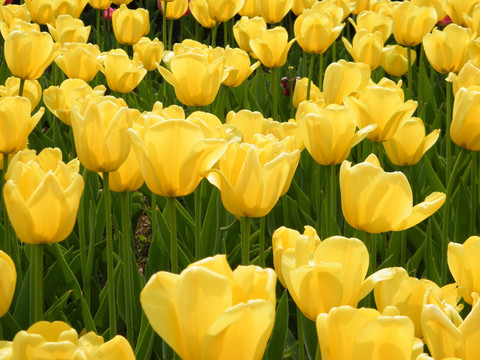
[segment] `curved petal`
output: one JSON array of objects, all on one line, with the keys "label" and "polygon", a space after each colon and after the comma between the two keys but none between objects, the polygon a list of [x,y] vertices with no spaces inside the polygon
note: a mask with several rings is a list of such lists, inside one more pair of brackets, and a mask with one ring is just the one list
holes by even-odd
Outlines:
[{"label": "curved petal", "polygon": [[405,230],[417,224],[433,214],[442,206],[445,201],[446,197],[444,193],[439,192],[435,192],[426,197],[424,202],[421,203],[414,206],[410,215],[406,218],[399,224],[396,226],[394,226],[392,230],[396,231],[400,231]]}]

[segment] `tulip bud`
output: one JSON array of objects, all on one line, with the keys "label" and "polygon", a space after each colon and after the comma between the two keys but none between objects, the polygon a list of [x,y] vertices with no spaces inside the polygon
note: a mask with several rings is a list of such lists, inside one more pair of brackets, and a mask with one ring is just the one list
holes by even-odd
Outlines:
[{"label": "tulip bud", "polygon": [[156,64],[161,62],[164,52],[164,44],[156,38],[153,41],[146,37],[142,37],[139,42],[133,45],[133,51],[138,54],[139,59],[147,71],[152,71],[156,69]]},{"label": "tulip bud", "polygon": [[453,107],[453,115],[450,130],[450,135],[453,142],[459,146],[471,151],[480,151],[480,132],[478,127],[480,119],[480,86],[473,86],[469,88],[461,88],[456,94]]},{"label": "tulip bud", "polygon": [[266,30],[261,28],[259,37],[250,41],[250,46],[255,54],[262,63],[265,66],[269,68],[281,67],[285,64],[289,50],[295,39],[288,41],[288,34],[284,27],[279,26],[272,29]]},{"label": "tulip bud", "polygon": [[258,61],[252,65],[250,63],[250,58],[248,54],[243,50],[239,48],[235,48],[233,49],[228,46],[225,50],[225,62],[224,66],[227,68],[231,68],[226,79],[223,82],[224,85],[231,87],[238,87],[260,66],[260,62]]},{"label": "tulip bud", "polygon": [[[23,96],[29,99],[31,104],[31,112],[37,107],[42,96],[42,89],[40,83],[36,80],[26,80],[24,84],[23,92]],[[19,96],[20,79],[13,76],[7,79],[4,86],[0,86],[0,97],[15,96]]]},{"label": "tulip bud", "polygon": [[55,22],[55,27],[49,24],[48,23],[48,28],[50,33],[55,41],[61,43],[63,47],[67,43],[87,43],[91,28],[91,26],[85,27],[83,21],[79,19],[74,18],[70,15],[60,15]]},{"label": "tulip bud", "polygon": [[407,73],[409,68],[408,63],[408,55],[407,51],[410,51],[411,57],[411,65],[413,65],[416,59],[416,51],[399,45],[387,45],[383,50],[382,66],[385,71],[390,75],[399,77]]},{"label": "tulip bud", "polygon": [[0,318],[4,316],[7,312],[9,308],[12,301],[15,290],[16,282],[17,275],[14,263],[8,254],[0,250]]},{"label": "tulip bud", "polygon": [[240,20],[237,21],[233,27],[233,33],[238,46],[250,54],[252,57],[257,58],[252,51],[250,44],[250,40],[255,39],[260,36],[260,33],[262,28],[266,30],[266,24],[265,20],[261,17],[254,17],[250,19],[243,15]]},{"label": "tulip bud", "polygon": [[149,14],[147,10],[140,8],[133,10],[128,9],[126,5],[122,4],[119,9],[113,12],[112,17],[112,23],[115,36],[120,44],[133,45],[137,43],[141,38],[143,36],[149,33],[150,29],[150,25]]},{"label": "tulip bud", "polygon": [[290,10],[293,4],[293,0],[256,0],[256,8],[260,16],[265,19],[266,23],[270,24],[274,24],[280,22]]},{"label": "tulip bud", "polygon": [[110,89],[122,93],[127,93],[133,91],[140,83],[147,72],[143,65],[140,61],[137,53],[134,53],[133,59],[131,61],[126,52],[121,49],[114,49],[106,53],[103,59],[103,66],[99,68],[106,75],[107,84]]},{"label": "tulip bud", "polygon": [[97,44],[68,43],[63,46],[64,52],[55,59],[55,62],[65,74],[71,79],[80,79],[86,82],[93,80],[100,68],[100,64],[97,57],[101,54]]},{"label": "tulip bud", "polygon": [[423,6],[419,7],[412,3],[407,1],[408,2],[400,2],[399,5],[395,6],[393,12],[393,31],[395,39],[399,44],[407,46],[414,46],[421,43],[424,35],[428,34],[434,26],[437,20],[437,14],[434,8]]},{"label": "tulip bud", "polygon": [[344,44],[346,49],[353,58],[355,62],[361,62],[369,65],[372,70],[376,69],[381,63],[383,56],[383,40],[382,33],[378,31],[371,33],[364,29],[360,29],[355,35],[353,39],[353,45],[345,38],[341,38]]}]

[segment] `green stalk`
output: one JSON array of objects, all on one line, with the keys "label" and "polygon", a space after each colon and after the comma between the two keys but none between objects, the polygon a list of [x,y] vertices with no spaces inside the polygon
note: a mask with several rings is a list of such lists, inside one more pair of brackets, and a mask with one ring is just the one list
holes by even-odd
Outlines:
[{"label": "green stalk", "polygon": [[412,99],[412,93],[413,83],[412,85],[413,79],[412,72],[411,55],[410,46],[407,46],[407,52],[408,70],[407,77],[408,81],[407,92],[407,99]]},{"label": "green stalk", "polygon": [[20,79],[19,90],[19,96],[23,96],[24,91],[25,79]]},{"label": "green stalk", "polygon": [[327,223],[329,227],[327,236],[331,236],[335,235],[337,225],[336,222],[336,209],[337,211],[336,202],[337,204],[336,195],[336,189],[337,191],[336,182],[336,165],[335,164],[327,166],[327,179],[328,183],[327,192],[329,212],[329,218]]},{"label": "green stalk", "polygon": [[317,227],[317,231],[319,235],[323,238],[323,236],[322,232],[324,232],[323,229],[321,222],[322,206],[321,196],[322,196],[320,188],[321,180],[321,173],[322,165],[318,164],[317,163],[316,180],[315,178],[314,189],[314,195],[316,202]]},{"label": "green stalk", "polygon": [[472,202],[472,207],[470,219],[470,234],[476,234],[476,214],[478,198],[477,185],[477,152],[472,150],[471,168],[471,172]]},{"label": "green stalk", "polygon": [[213,45],[211,45],[214,49],[216,46],[216,38],[218,27],[218,23],[216,22],[214,27],[212,29],[211,34],[212,38],[211,43]]},{"label": "green stalk", "polygon": [[176,197],[167,197],[167,206],[169,210],[170,216],[170,238],[171,272],[174,273],[178,273],[178,265],[177,232],[176,209]]},{"label": "green stalk", "polygon": [[241,217],[240,219],[241,233],[241,249],[242,265],[249,265],[250,259],[249,260],[250,248],[250,232],[251,218],[247,217]]},{"label": "green stalk", "polygon": [[[77,217],[79,233],[79,240],[80,260],[82,279],[83,284],[84,288],[86,283],[90,281],[86,276],[86,270],[87,258],[85,245],[86,241],[85,230],[85,201],[83,195],[80,200],[79,208]],[[84,168],[82,176],[85,184],[85,182],[88,170]]]},{"label": "green stalk", "polygon": [[261,267],[265,267],[265,234],[266,220],[266,216],[264,216],[260,218],[260,222],[259,243],[259,264]]},{"label": "green stalk", "polygon": [[278,99],[277,92],[279,84],[278,83],[278,77],[277,68],[271,68],[271,85],[272,89],[271,92],[273,100],[273,109],[272,114],[273,120],[278,121],[280,121],[278,114]]},{"label": "green stalk", "polygon": [[304,340],[303,319],[303,315],[299,308],[297,306],[296,308],[297,327],[298,343],[298,360],[304,360],[305,356],[304,355]]},{"label": "green stalk", "polygon": [[[313,76],[313,70],[315,59],[315,54],[311,54],[310,61],[308,77],[307,90],[306,100],[310,100],[311,85]],[[291,87],[291,91],[293,91],[292,89]],[[293,93],[292,96],[293,98]]]},{"label": "green stalk", "polygon": [[446,131],[445,135],[446,145],[446,184],[449,184],[449,179],[451,172],[451,146],[452,144],[450,134],[450,127],[452,119],[452,85],[449,81],[445,81],[446,87]]},{"label": "green stalk", "polygon": [[323,78],[324,72],[323,65],[324,59],[324,55],[323,53],[319,55],[319,80],[318,84],[320,91],[322,91],[323,83]]},{"label": "green stalk", "polygon": [[151,220],[152,236],[152,242],[154,242],[156,238],[156,234],[158,233],[156,227],[157,220],[156,215],[156,194],[152,192],[151,195],[151,217],[150,222]]},{"label": "green stalk", "polygon": [[44,244],[35,244],[31,246],[31,254],[30,277],[30,295],[31,299],[30,304],[30,323],[33,324],[41,320],[43,315],[43,307],[44,303],[43,292],[43,268]]},{"label": "green stalk", "polygon": [[[11,254],[10,233],[10,223],[8,215],[5,204],[4,200],[3,203],[3,219],[4,231],[3,244],[2,249],[3,249],[9,254]],[[1,188],[0,190],[3,191],[6,179],[5,178],[6,173],[8,169],[8,154],[3,154],[3,171],[1,179]]]},{"label": "green stalk", "polygon": [[225,48],[228,44],[228,29],[231,27],[230,22],[229,20],[223,23],[224,37],[224,46]]},{"label": "green stalk", "polygon": [[100,19],[102,10],[97,10],[96,13],[96,41],[101,50],[103,50],[103,47],[100,40]]},{"label": "green stalk", "polygon": [[171,19],[169,23],[168,40],[168,49],[172,48],[172,43],[173,27],[174,21],[172,20]]},{"label": "green stalk", "polygon": [[243,92],[244,96],[243,99],[243,103],[244,109],[248,109],[249,107],[249,99],[248,101],[249,90],[247,85],[247,81],[243,81],[245,82],[241,85],[243,88]]},{"label": "green stalk", "polygon": [[162,41],[165,47],[165,51],[166,50],[170,48],[167,48],[167,8],[168,3],[167,1],[163,1],[163,12],[162,31]]},{"label": "green stalk", "polygon": [[195,261],[202,259],[201,242],[201,236],[202,238],[201,229],[201,220],[202,216],[201,214],[202,210],[201,201],[201,184],[195,189],[194,194],[195,217]]},{"label": "green stalk", "polygon": [[420,55],[418,69],[417,75],[418,87],[417,93],[418,105],[419,108],[417,113],[418,113],[420,118],[425,119],[425,112],[423,94],[423,88],[424,84],[421,80],[421,75],[420,73],[423,68],[424,59],[425,55],[424,50],[422,45],[420,48]]},{"label": "green stalk", "polygon": [[130,193],[126,192],[120,193],[121,201],[122,233],[123,256],[124,268],[123,266],[124,274],[125,300],[125,313],[127,332],[127,338],[131,345],[134,346],[134,335],[133,312],[133,303],[134,299],[132,274],[134,270],[130,255],[131,247],[131,235],[129,210],[130,208]]},{"label": "green stalk", "polygon": [[373,234],[366,232],[364,232],[364,241],[366,246],[369,253],[369,274],[373,274],[375,272],[376,268],[376,257],[377,251],[376,236]]},{"label": "green stalk", "polygon": [[109,172],[103,172],[104,188],[105,215],[106,227],[106,240],[107,262],[107,275],[108,293],[109,315],[109,326],[110,324],[109,338],[111,339],[117,334],[116,314],[115,291],[114,266],[113,263],[113,251],[112,230],[111,207],[111,198],[109,182]]}]

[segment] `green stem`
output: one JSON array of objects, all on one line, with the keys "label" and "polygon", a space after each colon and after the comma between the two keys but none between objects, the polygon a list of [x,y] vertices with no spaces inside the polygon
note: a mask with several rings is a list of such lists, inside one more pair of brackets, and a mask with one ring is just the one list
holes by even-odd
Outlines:
[{"label": "green stem", "polygon": [[172,40],[173,30],[174,20],[170,20],[169,23],[168,40],[168,45],[167,49],[171,49],[172,47]]},{"label": "green stem", "polygon": [[377,251],[376,236],[373,234],[366,232],[364,232],[364,241],[366,246],[369,253],[369,274],[373,274],[375,272],[376,268],[376,259]]},{"label": "green stem", "polygon": [[31,246],[31,254],[30,277],[30,290],[31,294],[30,307],[30,323],[33,324],[41,320],[43,315],[43,306],[44,302],[43,293],[43,268],[44,244],[35,244]]},{"label": "green stem", "polygon": [[129,210],[130,208],[130,195],[127,191],[120,194],[121,200],[122,233],[123,256],[125,297],[125,315],[127,331],[127,338],[131,345],[134,346],[134,336],[133,313],[133,303],[134,299],[132,274],[134,270],[130,255],[131,251],[131,235]]},{"label": "green stem", "polygon": [[19,93],[18,93],[22,98],[24,91],[25,79],[20,79],[19,89]]},{"label": "green stem", "polygon": [[[167,1],[163,1],[163,12],[162,31],[162,41],[165,47],[167,47],[167,7],[168,3]],[[170,48],[165,48],[165,50],[169,49]]]},{"label": "green stem", "polygon": [[401,231],[401,237],[400,242],[401,240],[400,261],[400,265],[404,267],[406,267],[406,263],[407,255],[406,257],[407,249],[407,230],[403,230],[405,231]]},{"label": "green stem", "polygon": [[[78,213],[77,217],[79,233],[79,242],[80,258],[80,262],[82,278],[82,282],[85,289],[85,284],[90,281],[86,276],[86,270],[87,258],[85,244],[86,244],[85,227],[85,196],[82,196],[80,201]],[[85,183],[88,170],[84,167],[83,174],[83,179]]]},{"label": "green stem", "polygon": [[324,232],[321,222],[322,207],[322,203],[321,199],[322,199],[321,187],[322,169],[322,165],[318,164],[317,163],[316,176],[314,186],[314,195],[316,202],[317,227],[317,231],[319,235],[323,238],[324,237],[322,233],[323,232]]},{"label": "green stem", "polygon": [[472,150],[471,169],[471,176],[472,198],[472,207],[470,219],[470,234],[476,234],[476,214],[478,198],[477,185],[477,152]]},{"label": "green stem", "polygon": [[227,21],[223,23],[224,39],[224,45],[222,46],[226,47],[228,44],[228,29],[231,27],[230,22],[231,21]]},{"label": "green stem", "polygon": [[117,334],[116,315],[115,290],[114,268],[113,259],[112,223],[111,212],[111,198],[109,182],[109,172],[103,172],[104,188],[105,215],[106,229],[106,240],[107,262],[107,275],[108,293],[109,315],[109,326],[110,324],[109,338],[111,339]]},{"label": "green stem", "polygon": [[420,55],[418,69],[417,76],[418,88],[417,93],[418,105],[418,109],[417,114],[418,112],[420,119],[425,119],[425,111],[423,95],[423,86],[425,85],[423,81],[422,82],[421,72],[424,67],[423,62],[424,64],[425,53],[422,45],[420,48]]},{"label": "green stem", "polygon": [[201,242],[201,218],[202,218],[201,190],[200,185],[195,189],[194,194],[195,217],[195,261],[202,259]]},{"label": "green stem", "polygon": [[96,10],[96,40],[97,44],[101,50],[103,49],[102,42],[101,44],[100,37],[100,21],[102,10]]},{"label": "green stem", "polygon": [[407,99],[412,99],[412,93],[413,83],[412,85],[413,79],[412,72],[411,55],[410,46],[407,46],[407,52],[408,70],[407,77],[408,81],[407,92]]},{"label": "green stem", "polygon": [[[8,215],[5,204],[4,200],[3,203],[3,221],[4,229],[3,246],[0,248],[4,250],[9,254],[11,254],[10,233],[10,223]],[[5,176],[8,169],[8,154],[3,154],[3,171],[1,179],[1,190],[3,191],[6,180]]]},{"label": "green stem", "polygon": [[298,360],[304,360],[305,356],[304,355],[304,340],[303,319],[303,315],[299,308],[297,306],[296,308],[297,325],[298,341]]},{"label": "green stem", "polygon": [[328,183],[327,192],[328,199],[329,217],[327,224],[329,224],[328,234],[326,235],[331,236],[335,235],[336,230],[337,226],[336,221],[336,209],[337,211],[336,202],[337,202],[336,197],[336,189],[337,191],[336,182],[336,165],[335,164],[327,166],[327,179]]},{"label": "green stem", "polygon": [[[245,82],[241,85],[243,88],[243,103],[244,109],[248,109],[249,107],[249,98],[248,100],[249,91],[247,81],[243,81]],[[262,69],[261,71],[263,71]]]},{"label": "green stem", "polygon": [[240,221],[241,231],[241,249],[242,265],[249,265],[250,259],[249,260],[250,250],[250,232],[251,218],[247,217],[241,217]]},{"label": "green stem", "polygon": [[211,45],[214,49],[216,46],[216,39],[218,27],[218,23],[216,22],[214,27],[212,29],[211,34],[212,38],[211,43],[213,45]]},{"label": "green stem", "polygon": [[311,85],[313,76],[313,69],[315,61],[315,54],[311,54],[310,61],[308,77],[307,89],[306,100],[310,100]]},{"label": "green stem", "polygon": [[449,179],[451,172],[451,146],[452,144],[450,134],[450,126],[452,118],[452,85],[449,81],[445,81],[446,87],[446,131],[445,135],[446,145],[446,184],[449,184]]},{"label": "green stem", "polygon": [[266,216],[264,216],[260,218],[260,222],[259,243],[259,264],[261,267],[265,267],[265,234],[266,220]]},{"label": "green stem", "polygon": [[319,80],[318,85],[319,83],[319,89],[322,90],[323,84],[323,78],[324,72],[323,65],[324,59],[324,55],[323,53],[319,55]]},{"label": "green stem", "polygon": [[272,116],[274,121],[280,121],[280,120],[278,116],[278,102],[277,89],[279,85],[278,82],[278,77],[277,68],[271,68],[271,87],[272,87],[271,91],[273,103],[272,102],[273,107]]},{"label": "green stem", "polygon": [[177,232],[176,209],[176,197],[167,197],[167,204],[170,215],[170,238],[171,272],[176,274],[178,271],[178,260],[177,237]]}]

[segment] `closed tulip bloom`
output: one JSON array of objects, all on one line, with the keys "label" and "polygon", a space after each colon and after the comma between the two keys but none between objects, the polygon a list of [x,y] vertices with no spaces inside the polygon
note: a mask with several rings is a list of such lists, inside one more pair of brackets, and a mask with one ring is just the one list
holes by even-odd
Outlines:
[{"label": "closed tulip bloom", "polygon": [[225,22],[229,20],[238,13],[238,12],[242,7],[244,3],[244,0],[191,0],[189,6],[193,16],[205,27],[209,27],[210,22],[208,19],[204,20],[203,18],[206,17],[210,19],[215,23],[220,22]]},{"label": "closed tulip bloom", "polygon": [[445,193],[435,192],[431,194],[421,203],[413,207],[413,197],[411,188],[405,175],[400,172],[386,172],[381,168],[376,155],[370,154],[365,161],[352,167],[350,162],[344,160],[340,169],[340,190],[343,214],[347,222],[354,228],[371,233],[379,233],[389,231],[402,231],[414,226],[437,211],[443,204],[445,200]]},{"label": "closed tulip bloom", "polygon": [[280,22],[286,15],[291,9],[294,0],[256,0],[256,7],[258,12],[261,17],[265,19],[266,23],[270,24],[274,24]]},{"label": "closed tulip bloom", "polygon": [[339,7],[334,6],[329,9],[329,11],[324,10],[321,2],[317,2],[318,5],[315,5],[310,9],[305,10],[296,20],[294,26],[294,31],[296,39],[303,50],[309,53],[316,54],[324,53],[338,36],[342,30],[345,24],[341,23],[343,14],[343,10]]},{"label": "closed tulip bloom", "polygon": [[323,83],[323,96],[326,104],[343,104],[343,98],[355,92],[360,91],[370,82],[371,68],[366,64],[361,63],[347,62],[343,59],[336,62],[332,63],[326,68]]},{"label": "closed tulip bloom", "polygon": [[[294,107],[297,108],[300,106],[300,103],[306,100],[308,87],[308,78],[305,77],[299,80],[297,78],[294,83],[294,90],[292,100]],[[323,100],[323,95],[320,90],[315,84],[311,83],[310,86],[310,100],[315,101],[319,101]]]},{"label": "closed tulip bloom", "polygon": [[88,0],[54,0],[53,5],[53,13],[56,19],[57,18],[62,15],[69,15],[75,18],[79,18],[88,2]]},{"label": "closed tulip bloom", "polygon": [[453,83],[452,84],[453,93],[455,96],[459,89],[463,87],[468,89],[473,86],[477,86],[480,82],[480,69],[472,62],[467,62],[463,67],[458,74],[452,73],[449,74],[446,80]]},{"label": "closed tulip bloom", "polygon": [[435,10],[437,14],[437,21],[440,21],[445,18],[446,14],[446,8],[447,0],[411,0],[411,2],[418,6],[426,6],[433,7]]},{"label": "closed tulip bloom", "polygon": [[408,1],[404,2],[400,2],[399,5],[395,6],[393,12],[393,32],[396,42],[405,46],[414,46],[421,43],[424,35],[428,34],[434,27],[437,21],[437,14],[434,8],[432,7],[421,6],[419,7]]},{"label": "closed tulip bloom", "polygon": [[431,148],[436,142],[440,134],[440,130],[435,130],[426,136],[425,131],[425,127],[421,119],[415,117],[408,120],[395,133],[392,138],[382,143],[388,157],[393,164],[399,166],[409,166],[418,163],[427,150]]},{"label": "closed tulip bloom", "polygon": [[75,159],[66,164],[62,162],[62,154],[59,149],[45,148],[37,156],[33,150],[27,150],[20,152],[11,160],[6,177],[7,181],[3,191],[7,212],[11,223],[19,239],[23,242],[30,244],[36,244],[55,243],[64,240],[71,232],[75,223],[77,211],[84,186],[83,178],[78,174],[79,168],[79,161]]},{"label": "closed tulip bloom", "polygon": [[316,1],[317,0],[294,0],[292,6],[292,11],[296,16],[300,16],[303,12],[304,10],[309,9],[311,8]]},{"label": "closed tulip bloom", "polygon": [[357,121],[358,128],[364,127],[370,124],[376,124],[377,128],[372,132],[368,134],[367,138],[373,141],[380,142],[389,140],[394,134],[413,114],[417,106],[417,102],[412,100],[404,101],[404,93],[401,87],[401,81],[397,84],[390,80],[384,78],[377,84],[372,84],[365,87],[357,97],[353,96],[345,97],[344,99],[345,105],[354,111]]},{"label": "closed tulip bloom", "polygon": [[159,272],[152,276],[142,291],[140,297],[142,307],[152,327],[177,354],[184,360],[206,359],[235,360],[251,359],[258,360],[262,358],[268,340],[272,331],[275,315],[275,293],[276,277],[273,269],[262,269],[256,266],[239,266],[232,272],[224,254],[192,263],[179,275],[166,272]]},{"label": "closed tulip bloom", "polygon": [[322,359],[339,360],[348,360],[361,359],[380,360],[384,359],[407,360],[415,359],[422,352],[423,344],[414,337],[414,328],[410,319],[405,316],[399,316],[393,307],[382,313],[374,309],[366,308],[357,309],[347,306],[331,309],[328,314],[320,314],[316,320],[316,326]]},{"label": "closed tulip bloom", "polygon": [[101,66],[98,57],[101,54],[97,44],[68,43],[63,46],[63,53],[55,58],[55,62],[65,74],[65,75],[71,79],[79,79],[88,82],[94,79]]},{"label": "closed tulip bloom", "polygon": [[26,97],[13,96],[15,97],[4,97],[0,99],[0,153],[7,154],[16,153],[24,148],[29,136],[45,112],[43,107],[32,116],[31,115],[31,103]]},{"label": "closed tulip bloom", "polygon": [[473,16],[475,5],[479,4],[480,2],[479,0],[462,0],[464,1],[447,0],[446,7],[446,12],[453,22],[461,26],[465,26],[467,25],[465,21],[465,15],[471,17]]},{"label": "closed tulip bloom", "polygon": [[7,312],[9,308],[12,301],[15,290],[16,282],[17,275],[14,263],[8,254],[0,250],[0,314],[0,318],[4,316]]},{"label": "closed tulip bloom", "polygon": [[137,43],[143,36],[149,33],[150,29],[150,23],[148,11],[142,8],[132,10],[127,8],[126,4],[122,4],[112,15],[112,23],[115,36],[120,44],[133,45]]},{"label": "closed tulip bloom", "polygon": [[142,37],[139,42],[133,45],[133,51],[138,54],[139,59],[147,71],[152,71],[156,69],[156,64],[161,62],[163,57],[164,51],[164,44],[156,38],[152,40],[146,37]]},{"label": "closed tulip bloom", "polygon": [[430,34],[425,35],[423,39],[423,45],[428,61],[437,72],[444,73],[454,72],[458,73],[464,65],[466,61],[466,52],[469,42],[473,39],[474,35],[471,30],[452,23],[448,25],[441,31],[436,29]]},{"label": "closed tulip bloom", "polygon": [[266,119],[260,112],[243,109],[238,112],[230,111],[227,115],[225,120],[226,124],[234,126],[239,129],[242,135],[242,141],[248,143],[252,144],[254,141],[254,136],[258,134],[266,134],[271,124],[272,119]]},{"label": "closed tulip bloom", "polygon": [[175,93],[179,101],[188,106],[203,106],[210,105],[214,100],[217,94],[221,84],[228,74],[224,69],[224,62],[225,60],[223,56],[213,59],[200,50],[192,50],[192,51],[177,55],[172,58],[170,65],[170,70],[157,65],[158,70],[167,82],[174,86]]},{"label": "closed tulip bloom", "polygon": [[383,50],[382,64],[382,68],[390,75],[400,77],[408,72],[408,55],[407,51],[410,51],[411,55],[411,64],[413,65],[416,59],[416,51],[399,45],[387,45]]},{"label": "closed tulip bloom", "polygon": [[331,104],[324,108],[319,109],[318,112],[308,114],[300,118],[299,121],[301,135],[306,148],[315,161],[321,165],[328,165],[339,164],[347,158],[352,148],[366,137],[368,133],[375,129],[375,125],[370,125],[357,131],[354,113],[349,109],[336,104]]},{"label": "closed tulip bloom", "polygon": [[250,40],[254,39],[260,36],[260,33],[262,28],[266,30],[267,28],[265,20],[261,17],[257,16],[258,17],[249,18],[243,15],[240,20],[237,21],[233,27],[233,32],[236,42],[240,48],[244,50],[249,53],[252,57],[256,58],[250,46]]},{"label": "closed tulip bloom", "polygon": [[258,61],[251,65],[250,60],[248,53],[243,50],[239,48],[230,48],[228,45],[225,51],[225,67],[229,67],[231,68],[226,79],[223,82],[224,85],[231,87],[237,87],[241,85],[253,72],[257,68],[260,66],[260,62]]},{"label": "closed tulip bloom", "polygon": [[450,135],[453,142],[459,146],[471,151],[480,151],[480,133],[479,129],[480,113],[480,86],[474,86],[467,89],[462,87],[456,94],[453,109],[453,116],[450,131]]},{"label": "closed tulip bloom", "polygon": [[[31,112],[37,107],[42,96],[42,89],[40,83],[36,80],[26,80],[24,84],[23,93],[23,97],[29,98],[31,105]],[[13,76],[7,79],[4,86],[0,86],[0,97],[13,96],[19,96],[20,79]]]},{"label": "closed tulip bloom", "polygon": [[0,7],[0,18],[9,28],[15,18],[27,22],[31,20],[28,10],[25,4],[20,5],[14,4],[8,4]]},{"label": "closed tulip bloom", "polygon": [[357,62],[362,62],[368,64],[371,68],[373,70],[380,66],[383,56],[383,38],[382,33],[378,31],[371,33],[364,29],[359,29],[355,35],[351,44],[346,38],[342,38],[345,47],[356,63]]},{"label": "closed tulip bloom", "polygon": [[54,21],[55,17],[53,10],[54,2],[56,0],[24,0],[30,14],[32,21],[39,24],[44,25],[53,21]]},{"label": "closed tulip bloom", "polygon": [[120,6],[124,4],[127,5],[133,1],[131,0],[112,0],[112,3],[116,5],[120,5]]},{"label": "closed tulip bloom", "polygon": [[258,9],[257,11],[257,7],[256,0],[244,0],[244,3],[242,7],[238,12],[239,15],[243,17],[244,16],[250,18],[256,17],[260,15]]},{"label": "closed tulip bloom", "polygon": [[142,63],[140,62],[138,54],[134,53],[132,61],[130,60],[126,52],[121,49],[110,50],[103,58],[103,65],[100,69],[105,75],[107,80],[107,84],[110,89],[122,93],[127,93],[133,91],[143,79],[147,72]]},{"label": "closed tulip bloom", "polygon": [[[181,18],[189,13],[189,1],[187,0],[176,0],[174,1],[168,1],[167,11],[166,12],[166,16],[168,20],[176,20]],[[164,10],[165,2],[167,1],[158,0],[157,3],[159,8],[162,12],[166,10]]]},{"label": "closed tulip bloom", "polygon": [[79,19],[74,18],[70,15],[60,15],[55,22],[55,26],[48,24],[48,28],[50,33],[55,41],[61,43],[63,46],[67,43],[87,43],[91,28],[91,26],[85,27],[83,21]]},{"label": "closed tulip bloom", "polygon": [[27,32],[13,31],[6,37],[4,46],[6,63],[13,75],[22,79],[34,80],[39,78],[59,53],[61,44],[53,43],[52,37],[48,33],[31,30]]},{"label": "closed tulip bloom", "polygon": [[18,31],[24,32],[33,30],[38,31],[40,31],[40,26],[38,25],[40,24],[27,22],[19,19],[13,19],[9,27],[5,22],[0,22],[0,29],[3,39],[5,40],[10,33],[11,32],[15,30]]},{"label": "closed tulip bloom", "polygon": [[392,33],[393,27],[393,19],[382,14],[379,14],[373,11],[363,11],[358,14],[356,20],[356,24],[350,17],[350,21],[354,27],[357,32],[361,29],[365,29],[370,33],[374,33],[379,30],[382,34],[383,42],[387,41]]},{"label": "closed tulip bloom", "polygon": [[143,185],[144,181],[137,158],[132,147],[126,159],[120,166],[117,170],[110,172],[110,190],[117,192],[129,192],[137,190]]},{"label": "closed tulip bloom", "polygon": [[84,81],[80,79],[67,79],[59,86],[51,86],[44,91],[43,98],[45,104],[49,110],[51,112],[65,124],[71,126],[70,114],[73,106],[77,100],[82,100],[88,96],[93,95],[102,96],[106,89],[102,84],[93,89]]},{"label": "closed tulip bloom", "polygon": [[126,131],[131,124],[131,119],[129,115],[129,110],[123,100],[119,100],[111,96],[88,96],[83,101],[75,103],[71,111],[70,115],[76,150],[80,161],[85,168],[95,172],[110,172],[116,170],[125,160],[130,150],[130,142]]},{"label": "closed tulip bloom", "polygon": [[265,67],[272,68],[280,67],[285,64],[288,52],[295,39],[288,41],[288,34],[284,27],[278,26],[273,29],[266,30],[261,28],[259,37],[250,41],[250,46],[252,50]]},{"label": "closed tulip bloom", "polygon": [[370,0],[356,0],[352,2],[355,3],[351,6],[354,8],[350,11],[355,15],[357,15],[363,11],[367,11],[370,10],[371,4],[374,1]]},{"label": "closed tulip bloom", "polygon": [[110,0],[90,0],[88,1],[91,7],[98,10],[105,10],[109,8],[111,4],[112,1]]}]

